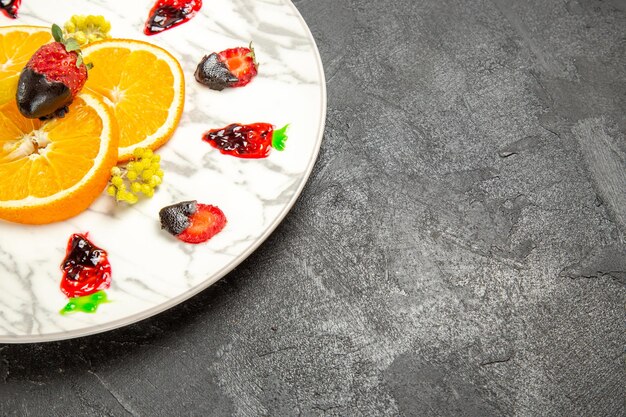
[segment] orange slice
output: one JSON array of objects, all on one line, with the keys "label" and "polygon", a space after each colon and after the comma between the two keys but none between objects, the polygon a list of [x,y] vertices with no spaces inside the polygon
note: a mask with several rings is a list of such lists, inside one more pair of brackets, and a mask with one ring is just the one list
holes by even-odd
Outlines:
[{"label": "orange slice", "polygon": [[169,52],[152,44],[135,40],[113,39],[92,43],[82,49],[85,62],[94,64],[89,73],[89,77],[84,89],[101,97],[113,109],[120,133],[119,160],[124,161],[132,158],[133,150],[139,147],[149,148],[155,150],[170,139],[180,120],[184,103],[184,76],[179,63]]},{"label": "orange slice", "polygon": [[40,224],[63,220],[79,213],[86,209],[105,187],[110,176],[110,170],[117,162],[118,132],[112,112],[106,104],[96,97],[83,92],[73,100],[65,117],[43,122],[21,116],[14,101],[0,105],[0,219],[21,223]]},{"label": "orange slice", "polygon": [[0,27],[0,105],[8,102],[15,98],[16,91],[20,73],[30,58],[39,47],[46,43],[52,41],[50,28],[35,26],[9,26],[7,27]]}]

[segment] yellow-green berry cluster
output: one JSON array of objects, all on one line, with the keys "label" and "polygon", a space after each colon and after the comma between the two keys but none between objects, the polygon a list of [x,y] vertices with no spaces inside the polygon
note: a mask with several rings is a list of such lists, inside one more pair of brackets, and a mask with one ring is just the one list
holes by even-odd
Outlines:
[{"label": "yellow-green berry cluster", "polygon": [[64,25],[64,30],[67,38],[73,38],[82,46],[95,41],[110,38],[111,36],[109,32],[111,28],[111,24],[103,16],[87,15],[89,16],[79,15],[73,15]]},{"label": "yellow-green berry cluster", "polygon": [[115,166],[111,170],[111,178],[106,192],[118,201],[123,201],[130,204],[137,203],[141,194],[147,197],[152,197],[156,188],[162,183],[164,173],[160,166],[160,155],[154,154],[151,149],[143,148],[136,148],[133,153],[133,159],[126,166],[122,167]]}]

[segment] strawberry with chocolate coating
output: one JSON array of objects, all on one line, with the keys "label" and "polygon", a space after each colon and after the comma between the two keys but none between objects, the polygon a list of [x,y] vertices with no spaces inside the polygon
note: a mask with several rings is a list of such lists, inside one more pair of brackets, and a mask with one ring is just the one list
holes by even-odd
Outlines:
[{"label": "strawberry with chocolate coating", "polygon": [[89,65],[86,65],[83,61],[79,46],[76,40],[72,38],[64,39],[61,28],[57,25],[52,25],[52,32],[55,42],[44,45],[37,50],[30,59],[20,74],[16,96],[18,108],[22,115],[28,118],[38,118],[43,119],[55,117],[63,117],[67,111],[68,107],[87,81]]},{"label": "strawberry with chocolate coating", "polygon": [[8,17],[13,19],[17,18],[17,14],[22,0],[0,0],[0,10]]},{"label": "strawberry with chocolate coating", "polygon": [[247,125],[241,124],[231,124],[223,128],[210,130],[203,135],[203,140],[207,142],[222,153],[242,158],[264,158],[269,156],[271,148],[281,151],[285,149],[285,143],[287,139],[286,131],[289,125],[286,125],[280,129],[275,130],[273,125],[266,123],[256,123]]},{"label": "strawberry with chocolate coating", "polygon": [[225,88],[234,87],[241,87],[246,85],[257,75],[258,65],[256,61],[254,50],[251,43],[248,48],[242,47],[228,49],[218,53],[212,53],[204,57],[198,65],[194,74],[196,80],[212,89],[220,91]]},{"label": "strawberry with chocolate coating", "polygon": [[201,204],[194,200],[182,202],[162,208],[159,213],[161,228],[175,236],[183,242],[197,244],[207,241],[221,231],[225,226],[227,222],[225,215],[218,207],[210,205]]}]

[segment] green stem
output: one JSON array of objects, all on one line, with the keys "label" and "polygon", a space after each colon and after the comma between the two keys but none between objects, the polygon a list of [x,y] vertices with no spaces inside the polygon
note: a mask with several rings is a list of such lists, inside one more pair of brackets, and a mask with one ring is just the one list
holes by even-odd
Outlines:
[{"label": "green stem", "polygon": [[285,145],[288,138],[286,132],[289,126],[289,123],[280,129],[273,132],[272,141],[272,147],[278,151],[282,151],[285,149]]},{"label": "green stem", "polygon": [[100,304],[108,303],[109,302],[107,295],[104,291],[98,291],[98,292],[88,295],[80,297],[71,298],[66,305],[59,313],[63,315],[75,312],[92,313],[96,312]]}]

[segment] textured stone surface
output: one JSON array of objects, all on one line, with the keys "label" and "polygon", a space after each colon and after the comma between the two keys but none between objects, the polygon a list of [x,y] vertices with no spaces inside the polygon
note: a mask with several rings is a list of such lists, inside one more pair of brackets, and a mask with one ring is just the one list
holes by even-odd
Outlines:
[{"label": "textured stone surface", "polygon": [[296,4],[312,29],[325,64],[329,101],[326,135],[316,168],[304,193],[286,220],[259,250],[220,283],[173,310],[136,325],[84,339],[39,345],[0,346],[0,415],[147,416],[200,415],[282,415],[331,416],[338,415],[625,416],[624,315],[626,271],[626,51],[626,3],[616,0],[453,1],[449,0],[297,0]]}]

